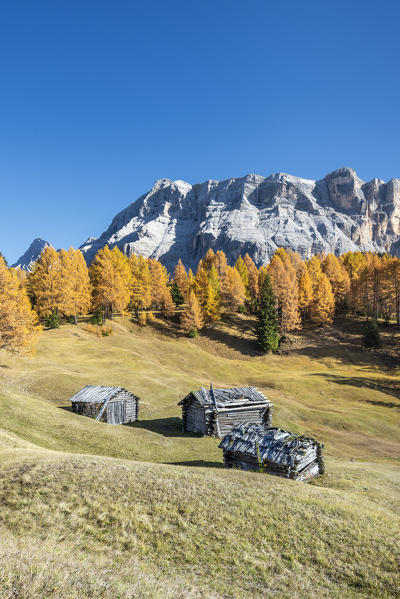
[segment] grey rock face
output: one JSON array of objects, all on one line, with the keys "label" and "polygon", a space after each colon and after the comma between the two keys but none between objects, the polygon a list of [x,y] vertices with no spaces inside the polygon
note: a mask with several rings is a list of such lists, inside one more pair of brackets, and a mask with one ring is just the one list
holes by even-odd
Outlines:
[{"label": "grey rock face", "polygon": [[387,183],[377,179],[364,183],[351,168],[340,168],[319,181],[308,180],[282,173],[274,174],[266,178],[253,174],[223,181],[210,180],[194,186],[179,180],[159,179],[152,189],[116,216],[107,230],[97,239],[90,239],[80,247],[89,263],[96,252],[107,243],[111,247],[116,245],[128,255],[135,253],[159,259],[171,270],[180,257],[187,267],[194,267],[208,249],[223,250],[232,264],[240,254],[250,253],[257,265],[266,264],[277,247],[291,248],[306,258],[317,252],[332,252],[338,255],[347,251],[385,251],[400,255],[400,179],[393,179]]},{"label": "grey rock face", "polygon": [[40,238],[35,238],[27,250],[11,267],[18,268],[25,270],[30,271],[31,268],[34,262],[38,260],[44,248],[51,246],[48,242]]}]

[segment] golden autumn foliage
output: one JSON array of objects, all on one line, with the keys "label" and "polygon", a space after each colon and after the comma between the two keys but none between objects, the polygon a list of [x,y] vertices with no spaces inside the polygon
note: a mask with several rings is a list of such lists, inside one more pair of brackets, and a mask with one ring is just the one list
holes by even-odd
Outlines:
[{"label": "golden autumn foliage", "polygon": [[207,289],[205,300],[202,308],[204,319],[207,323],[211,323],[215,321],[220,319],[221,315],[220,310],[220,302],[218,294],[213,287],[211,283],[209,283]]},{"label": "golden autumn foliage", "polygon": [[237,269],[227,266],[225,270],[225,275],[222,281],[222,288],[221,290],[222,302],[228,312],[236,312],[239,306],[244,304],[245,298],[245,290],[242,279]]},{"label": "golden autumn foliage", "polygon": [[301,328],[301,321],[299,309],[298,286],[296,272],[287,255],[284,249],[280,249],[274,254],[268,267],[268,274],[270,277],[273,290],[278,302],[278,322],[282,333],[285,334],[293,330]]},{"label": "golden autumn foliage", "polygon": [[181,327],[184,331],[188,332],[192,330],[200,330],[203,326],[204,322],[200,306],[198,301],[195,295],[193,290],[190,290],[188,298],[186,307],[184,311],[181,315],[180,324],[181,322]]},{"label": "golden autumn foliage", "polygon": [[167,287],[169,276],[165,267],[158,261],[154,259],[148,259],[151,283],[151,298],[152,304],[156,307],[160,307],[165,316],[169,316],[174,312],[174,307],[171,295],[168,287]]},{"label": "golden autumn foliage", "polygon": [[17,274],[12,270],[8,269],[3,258],[0,255],[0,349],[5,349],[12,352],[19,353],[30,353],[33,349],[36,343],[41,328],[37,323],[37,314],[32,309],[25,288],[21,285]]},{"label": "golden autumn foliage", "polygon": [[76,323],[78,315],[85,314],[89,311],[92,301],[91,292],[92,290],[87,266],[81,251],[71,248],[67,251],[61,249],[59,253],[61,282],[63,290],[63,294],[59,306],[59,313],[66,316],[73,316]]},{"label": "golden autumn foliage", "polygon": [[350,278],[345,268],[334,254],[328,254],[322,262],[322,268],[328,279],[331,284],[333,293],[334,293],[336,305],[343,305],[349,293],[350,287]]},{"label": "golden autumn foliage", "polygon": [[174,270],[173,282],[177,285],[180,292],[183,298],[187,298],[189,291],[189,279],[184,266],[180,258]]},{"label": "golden autumn foliage", "polygon": [[246,297],[248,293],[249,276],[249,273],[245,262],[241,256],[239,256],[235,264],[235,267],[238,271],[242,280],[246,293]]},{"label": "golden autumn foliage", "polygon": [[132,289],[130,302],[132,307],[137,315],[139,311],[150,307],[152,302],[151,287],[151,275],[148,260],[142,256],[137,256],[133,254],[129,259],[129,264],[132,275]]},{"label": "golden autumn foliage", "polygon": [[244,262],[246,266],[248,275],[248,294],[249,298],[254,305],[258,300],[259,290],[258,271],[252,258],[247,253],[244,257]]},{"label": "golden autumn foliage", "polygon": [[307,267],[303,267],[299,280],[298,285],[298,302],[299,308],[303,318],[308,318],[310,315],[310,311],[313,299],[313,289],[310,276],[309,271]]},{"label": "golden autumn foliage", "polygon": [[57,313],[61,312],[64,300],[63,295],[64,291],[63,287],[62,266],[59,253],[53,247],[49,246],[44,248],[39,259],[35,264],[32,271],[28,276],[28,282],[33,301],[34,307],[40,317],[45,317],[53,313]]},{"label": "golden autumn foliage", "polygon": [[333,318],[335,307],[335,300],[331,285],[325,273],[321,272],[315,286],[311,308],[311,321],[319,323],[330,323]]},{"label": "golden autumn foliage", "polygon": [[201,307],[203,306],[206,300],[207,291],[209,282],[208,274],[203,265],[203,261],[201,259],[196,272],[195,279],[195,286],[194,290],[197,298]]},{"label": "golden autumn foliage", "polygon": [[130,301],[132,289],[132,275],[128,259],[116,246],[111,251],[107,245],[98,251],[89,269],[90,277],[93,288],[93,304],[94,308],[101,308],[103,313],[103,318],[112,318],[113,312],[118,311],[124,311]]},{"label": "golden autumn foliage", "polygon": [[168,317],[183,309],[182,320],[183,326],[198,329],[205,322],[209,323],[219,319],[222,313],[236,313],[240,305],[249,312],[255,313],[259,304],[259,290],[269,274],[276,301],[276,310],[280,333],[284,334],[302,327],[302,321],[309,320],[316,323],[330,323],[336,312],[348,310],[376,318],[395,319],[400,325],[400,258],[371,253],[349,252],[338,258],[333,254],[312,256],[309,260],[303,260],[298,253],[280,247],[273,255],[269,264],[257,267],[249,255],[239,256],[234,266],[229,266],[224,251],[209,249],[204,259],[199,261],[195,276],[190,268],[187,273],[181,259],[176,266],[171,284],[166,268],[158,260],[132,255],[129,259],[116,248],[111,251],[106,245],[96,256],[89,270],[90,276],[81,252],[72,249],[56,251],[52,246],[46,248],[25,281],[25,275],[15,271],[13,275],[21,290],[28,291],[34,308],[42,318],[52,314],[75,317],[88,311],[91,298],[95,309],[102,308],[104,318],[112,316],[113,312],[125,310],[128,305],[143,322],[151,316],[139,316],[144,311],[159,310]]}]

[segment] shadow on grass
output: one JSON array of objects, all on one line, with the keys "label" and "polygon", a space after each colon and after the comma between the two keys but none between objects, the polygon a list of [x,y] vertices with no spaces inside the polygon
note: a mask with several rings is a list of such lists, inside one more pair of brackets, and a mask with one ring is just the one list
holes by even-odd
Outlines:
[{"label": "shadow on grass", "polygon": [[[345,385],[369,389],[387,394],[400,400],[400,386],[398,380],[387,378],[377,380],[364,377],[349,377],[332,374],[323,375],[315,373],[310,375],[324,378],[330,382],[341,385]],[[388,402],[365,399],[364,401],[371,404],[386,407],[400,409],[400,403]]]},{"label": "shadow on grass", "polygon": [[125,425],[134,428],[139,428],[148,430],[162,435],[166,437],[178,437],[201,436],[199,435],[193,435],[182,432],[182,420],[177,417],[172,417],[168,418],[163,418],[148,420],[140,420],[136,422]]},{"label": "shadow on grass", "polygon": [[224,468],[224,464],[221,462],[217,462],[198,460],[188,460],[188,461],[166,462],[166,464],[179,466],[192,467]]},{"label": "shadow on grass", "polygon": [[66,411],[73,412],[72,407],[73,406],[58,406],[58,408]]},{"label": "shadow on grass", "polygon": [[210,327],[201,329],[201,336],[218,343],[221,343],[226,346],[239,352],[243,355],[254,357],[262,355],[258,350],[255,343],[247,338],[231,334],[217,328],[208,328]]}]

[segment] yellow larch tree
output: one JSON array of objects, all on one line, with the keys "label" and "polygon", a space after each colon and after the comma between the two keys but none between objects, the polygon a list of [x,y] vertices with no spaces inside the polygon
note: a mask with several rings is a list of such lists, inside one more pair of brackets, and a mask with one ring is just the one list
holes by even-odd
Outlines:
[{"label": "yellow larch tree", "polygon": [[226,310],[231,313],[235,313],[240,305],[243,305],[245,300],[245,290],[243,282],[237,269],[228,266],[226,269],[225,276],[223,281],[221,295],[223,304]]},{"label": "yellow larch tree", "polygon": [[148,261],[150,270],[151,284],[151,292],[152,304],[157,307],[160,307],[165,316],[171,316],[174,312],[174,306],[168,285],[169,277],[167,270],[157,259],[149,259]]},{"label": "yellow larch tree", "polygon": [[198,266],[195,277],[195,293],[201,307],[203,307],[206,300],[207,291],[209,283],[208,275],[203,265],[203,261],[200,259]]},{"label": "yellow larch tree", "polygon": [[129,303],[131,297],[132,285],[132,275],[128,259],[116,246],[111,251],[107,245],[98,251],[89,269],[90,278],[93,288],[93,305],[95,309],[101,309],[103,314],[103,321],[107,318],[112,319],[114,311],[124,311]]},{"label": "yellow larch tree", "polygon": [[189,288],[189,280],[184,266],[180,258],[176,266],[175,265],[173,280],[177,286],[183,298],[185,298],[188,296]]},{"label": "yellow larch tree", "polygon": [[335,300],[331,285],[327,277],[324,272],[321,272],[315,287],[313,300],[311,308],[311,321],[323,324],[332,322],[335,308]]},{"label": "yellow larch tree", "polygon": [[278,302],[278,321],[283,335],[293,330],[301,328],[301,322],[298,301],[298,287],[296,273],[294,268],[288,259],[282,260],[280,253],[275,253],[268,267],[268,271],[271,281],[273,290]]},{"label": "yellow larch tree", "polygon": [[223,281],[226,271],[228,264],[227,266],[227,261],[225,253],[221,250],[218,250],[215,255],[214,261],[214,265],[218,273],[218,274],[220,281]]},{"label": "yellow larch tree", "polygon": [[59,311],[61,315],[73,317],[76,325],[78,319],[78,315],[85,314],[89,311],[92,302],[92,298],[91,294],[92,290],[87,266],[81,251],[70,248],[68,251],[60,250],[59,254],[61,269],[60,268],[63,292],[62,298],[59,307]]},{"label": "yellow larch tree", "polygon": [[139,315],[139,310],[145,310],[150,307],[152,302],[151,291],[151,275],[148,260],[141,255],[132,254],[129,259],[129,264],[132,275],[132,290],[130,302],[130,306],[134,309],[137,318]]},{"label": "yellow larch tree", "polygon": [[400,259],[396,257],[392,257],[387,260],[384,268],[383,281],[383,288],[382,292],[384,299],[385,307],[384,311],[388,321],[391,317],[396,320],[397,325],[400,325]]},{"label": "yellow larch tree", "polygon": [[215,264],[216,256],[211,247],[207,252],[202,264],[207,273],[209,273],[213,265]]},{"label": "yellow larch tree", "polygon": [[218,297],[220,296],[221,286],[219,276],[215,266],[212,264],[210,269],[208,273],[208,278],[209,282],[213,288]]},{"label": "yellow larch tree", "polygon": [[305,263],[308,269],[310,277],[313,290],[313,293],[315,293],[319,280],[320,276],[322,272],[322,267],[320,257],[315,255]]},{"label": "yellow larch tree", "polygon": [[189,269],[188,272],[188,294],[192,291],[196,292],[196,280],[194,275],[192,269]]},{"label": "yellow larch tree", "polygon": [[20,282],[16,273],[8,269],[3,258],[0,255],[0,349],[4,349],[16,353],[28,353],[32,352],[36,344],[41,327],[37,323],[38,318],[36,312],[32,310],[26,291],[25,287],[21,286]]},{"label": "yellow larch tree", "polygon": [[213,287],[211,283],[209,283],[207,289],[205,300],[202,310],[205,322],[211,323],[221,318],[220,305],[220,301],[217,293]]},{"label": "yellow larch tree", "polygon": [[244,257],[244,261],[246,265],[248,274],[248,294],[252,309],[254,310],[256,306],[259,292],[259,288],[258,277],[259,274],[254,262],[247,252]]},{"label": "yellow larch tree", "polygon": [[244,286],[246,291],[246,296],[248,297],[249,274],[249,273],[245,262],[241,256],[240,254],[235,264],[235,267],[238,271],[241,277]]},{"label": "yellow larch tree", "polygon": [[327,276],[331,284],[335,299],[335,307],[344,307],[350,291],[350,279],[347,271],[343,265],[334,254],[329,254],[323,259],[322,266],[323,271]]},{"label": "yellow larch tree", "polygon": [[204,323],[202,312],[197,299],[193,290],[190,290],[188,298],[184,312],[181,314],[180,323],[183,330],[187,332],[196,332],[203,327]]},{"label": "yellow larch tree", "polygon": [[313,299],[313,290],[310,276],[309,271],[307,267],[303,266],[302,272],[299,279],[298,286],[298,300],[299,308],[304,320],[310,316],[310,310],[312,305]]},{"label": "yellow larch tree", "polygon": [[62,266],[59,253],[53,247],[49,246],[44,248],[39,258],[28,276],[28,284],[34,307],[40,317],[46,317],[52,314],[59,314],[63,306],[64,284],[62,273]]}]

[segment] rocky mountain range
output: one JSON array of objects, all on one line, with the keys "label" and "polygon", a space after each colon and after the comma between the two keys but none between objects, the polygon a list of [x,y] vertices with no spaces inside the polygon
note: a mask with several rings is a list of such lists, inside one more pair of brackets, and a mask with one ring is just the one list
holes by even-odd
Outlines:
[{"label": "rocky mountain range", "polygon": [[[96,252],[106,244],[118,247],[128,255],[135,253],[159,259],[171,272],[180,257],[186,266],[194,268],[209,248],[224,250],[230,263],[234,262],[240,254],[249,253],[258,266],[267,262],[278,247],[292,248],[304,257],[320,252],[340,254],[349,251],[379,251],[400,255],[400,179],[392,179],[386,183],[378,178],[364,183],[351,168],[341,168],[316,181],[280,173],[265,177],[253,174],[223,181],[212,180],[193,185],[180,180],[159,179],[151,190],[115,216],[107,230],[97,238],[90,237],[80,248],[89,264]],[[26,269],[38,256],[47,242],[37,238],[15,265]]]},{"label": "rocky mountain range", "polygon": [[104,244],[116,245],[127,254],[138,253],[159,259],[171,270],[181,256],[186,267],[194,267],[209,248],[224,250],[231,264],[241,254],[250,253],[257,265],[265,264],[278,247],[292,248],[304,257],[320,252],[340,254],[349,251],[385,251],[400,255],[400,179],[391,179],[388,183],[378,179],[363,182],[351,168],[340,168],[317,182],[281,173],[265,177],[253,174],[223,181],[210,180],[193,186],[183,181],[158,180],[149,192],[143,195],[115,217],[106,231],[97,239],[90,238],[80,248],[89,262]]}]

